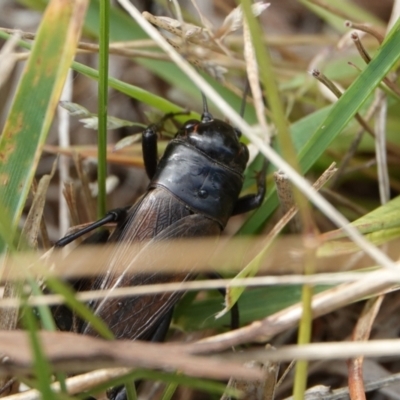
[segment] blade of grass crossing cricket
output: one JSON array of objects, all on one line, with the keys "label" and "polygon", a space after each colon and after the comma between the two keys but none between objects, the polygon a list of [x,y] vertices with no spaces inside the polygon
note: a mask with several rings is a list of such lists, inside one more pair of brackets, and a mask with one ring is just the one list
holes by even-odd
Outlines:
[{"label": "blade of grass crossing cricket", "polygon": [[78,315],[92,326],[103,338],[108,339],[113,339],[114,335],[113,334],[108,327],[101,318],[94,314],[92,310],[88,306],[76,299],[73,291],[68,286],[58,279],[50,277],[46,281],[46,285],[49,289],[55,293],[59,294],[64,297],[66,304]]},{"label": "blade of grass crossing cricket", "polygon": [[[299,149],[298,159],[303,173],[307,172],[318,159],[324,153],[331,143],[342,131],[378,85],[400,58],[400,39],[399,22],[391,31],[389,35],[372,60],[341,97],[332,107],[331,110],[323,121],[307,142]],[[258,231],[276,207],[277,203],[276,190],[272,189],[263,205],[257,210],[252,215],[241,228],[239,234],[250,234]]]},{"label": "blade of grass crossing cricket", "polygon": [[[66,2],[62,0],[51,0],[43,16],[34,45],[16,92],[0,141],[0,196],[1,202],[11,222],[8,233],[13,239],[24,206],[40,156],[42,147],[46,139],[65,80],[66,76],[74,57],[87,5],[87,0],[78,0]],[[0,252],[5,249],[5,239],[0,237]]]},{"label": "blade of grass crossing cricket", "polygon": [[[45,330],[54,331],[57,329],[52,315],[49,306],[45,305],[37,307],[42,325]],[[67,393],[67,388],[65,380],[66,380],[66,376],[63,372],[59,372],[55,375],[60,384],[60,388],[63,393]],[[33,295],[37,296],[44,295],[38,284],[34,279],[29,279],[29,282]]]},{"label": "blade of grass crossing cricket", "polygon": [[171,400],[178,386],[176,383],[169,383],[165,389],[162,396],[161,400]]},{"label": "blade of grass crossing cricket", "polygon": [[25,327],[28,331],[31,344],[31,348],[33,353],[33,367],[38,383],[38,389],[40,392],[43,399],[54,400],[57,398],[51,387],[52,380],[51,377],[51,367],[47,360],[38,336],[38,328],[32,308],[25,303],[23,306],[23,311],[22,316]]},{"label": "blade of grass crossing cricket", "polygon": [[136,391],[135,383],[131,381],[127,382],[125,382],[125,387],[127,398],[127,400],[136,400],[138,399]]}]

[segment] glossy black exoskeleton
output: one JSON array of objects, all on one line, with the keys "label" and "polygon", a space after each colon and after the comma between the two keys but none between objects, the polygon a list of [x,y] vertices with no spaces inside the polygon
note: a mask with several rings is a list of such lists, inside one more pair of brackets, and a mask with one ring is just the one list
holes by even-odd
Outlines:
[{"label": "glossy black exoskeleton", "polygon": [[[244,179],[243,175],[249,156],[247,147],[239,141],[241,133],[224,121],[212,117],[205,107],[201,120],[188,120],[178,131],[167,147],[161,159],[157,162],[157,125],[152,125],[143,132],[142,145],[145,169],[150,180],[146,193],[129,209],[111,211],[105,218],[89,227],[82,232],[91,230],[108,222],[117,222],[117,226],[108,242],[128,243],[149,240],[156,242],[168,239],[183,238],[194,238],[220,235],[231,216],[255,209],[262,203],[265,192],[265,166],[257,179],[257,193],[239,198]],[[154,340],[162,340],[168,328],[174,306],[183,293],[176,292],[119,299],[107,299],[92,305],[95,311],[109,326],[116,338]],[[158,273],[146,274],[146,265],[143,265],[143,273],[121,277],[112,273],[113,267],[123,262],[124,258],[123,250],[114,253],[107,266],[108,273],[91,284],[92,289],[109,288],[168,282],[181,282],[193,277],[192,273],[182,273],[168,274]],[[75,239],[76,233],[59,240],[56,245],[63,246]],[[90,326],[84,325],[80,328],[82,333],[95,334]]]}]

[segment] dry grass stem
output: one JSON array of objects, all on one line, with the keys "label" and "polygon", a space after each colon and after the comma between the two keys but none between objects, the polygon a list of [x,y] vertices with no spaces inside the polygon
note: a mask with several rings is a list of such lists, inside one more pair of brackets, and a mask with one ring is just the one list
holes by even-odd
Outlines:
[{"label": "dry grass stem", "polygon": [[[252,278],[238,278],[233,281],[228,279],[192,281],[177,283],[167,283],[155,285],[144,285],[132,287],[119,287],[112,290],[96,290],[77,292],[76,297],[77,299],[84,302],[94,300],[130,297],[134,296],[182,291],[187,291],[210,290],[228,286],[231,287],[256,287],[286,285],[332,285],[355,282],[363,278],[365,282],[372,283],[376,278],[375,273],[369,278],[368,273],[347,273],[340,273],[308,275],[285,275],[276,277],[272,276],[260,276]],[[41,296],[30,296],[28,304],[32,306],[51,305],[62,304],[66,301],[62,295],[49,294]],[[20,307],[22,303],[19,297],[4,298],[0,299],[0,307],[5,309],[10,308],[16,308]],[[381,271],[380,275],[388,284],[395,285],[400,279],[399,275],[391,272]]]},{"label": "dry grass stem", "polygon": [[18,30],[12,33],[14,34],[10,38],[4,45],[1,49],[0,54],[0,89],[4,84],[10,77],[15,65],[18,60],[18,55],[15,51],[21,36],[21,34]]},{"label": "dry grass stem", "polygon": [[[112,342],[84,335],[79,335],[67,332],[60,332],[40,331],[38,335],[43,346],[43,351],[47,359],[52,365],[55,371],[63,371],[69,373],[80,373],[101,368],[113,368],[122,367],[152,369],[160,369],[166,371],[179,371],[190,376],[217,379],[241,378],[249,380],[262,379],[261,371],[247,368],[239,362],[204,356],[192,355],[186,349],[186,344],[163,344],[139,341],[117,340]],[[0,336],[0,352],[1,356],[0,375],[26,375],[31,373],[33,366],[33,359],[27,332],[19,331],[1,331]]]},{"label": "dry grass stem", "polygon": [[[281,209],[284,216],[291,208],[295,206],[294,197],[293,191],[290,183],[286,176],[282,172],[278,171],[273,174]],[[289,227],[292,234],[301,233],[301,221],[298,215],[296,214],[289,223]]]},{"label": "dry grass stem", "polygon": [[[79,192],[83,193],[83,204],[85,208],[85,215],[88,221],[92,221],[96,220],[96,199],[91,195],[91,191],[89,185],[89,181],[87,175],[84,170],[83,160],[79,153],[73,153],[73,159],[76,170],[78,174],[80,184],[80,188]],[[82,221],[82,219],[79,220]]]},{"label": "dry grass stem", "polygon": [[[110,381],[110,380],[127,374],[132,369],[124,368],[111,368],[109,369],[100,369],[83,374],[68,378],[66,381],[66,385],[68,390],[68,394],[71,395],[77,394],[89,390],[98,385]],[[23,392],[8,396],[7,395],[7,400],[41,400],[41,393],[35,389],[31,389]],[[57,393],[60,392],[60,386],[59,382],[54,382],[51,386],[53,391]]]},{"label": "dry grass stem", "polygon": [[[400,354],[400,339],[376,340],[365,342],[340,342],[306,344],[301,346],[293,345],[284,346],[279,349],[264,349],[248,350],[238,353],[227,353],[214,357],[201,355],[210,351],[203,343],[187,344],[160,344],[137,341],[106,341],[87,336],[63,332],[39,332],[46,357],[56,370],[63,369],[70,372],[75,372],[89,370],[95,366],[102,368],[117,368],[121,367],[140,368],[157,368],[171,370],[177,369],[191,376],[225,379],[230,375],[251,381],[262,378],[263,374],[260,370],[240,365],[254,360],[264,363],[271,361],[278,362],[296,359],[315,360],[347,359],[348,357],[359,356],[372,357],[395,356]],[[31,372],[32,362],[32,357],[29,351],[29,344],[26,332],[18,331],[0,332],[1,339],[0,346],[2,357],[0,368],[0,374],[16,373],[25,374]],[[92,375],[96,379],[102,379],[104,372],[98,376]],[[76,357],[81,361],[76,363]]]},{"label": "dry grass stem", "polygon": [[251,35],[248,26],[247,22],[244,22],[243,27],[244,51],[244,57],[246,65],[247,78],[250,86],[258,122],[262,131],[265,132],[265,138],[271,138],[270,131],[265,116],[265,108],[263,98],[263,94],[261,90],[260,83],[258,67],[256,56],[253,45],[251,41]]},{"label": "dry grass stem", "polygon": [[385,95],[378,90],[376,93],[375,98],[380,100],[377,113],[375,120],[375,149],[377,165],[378,181],[381,204],[386,204],[390,199],[390,183],[387,156],[386,130],[387,110],[387,99]]},{"label": "dry grass stem", "polygon": [[[353,333],[353,340],[356,341],[363,342],[368,341],[371,332],[372,326],[378,313],[384,297],[385,296],[381,295],[367,301],[364,307],[363,311],[358,320]],[[365,393],[363,374],[363,366],[364,356],[353,358],[348,361],[348,368],[349,372],[348,381],[351,398],[362,400],[366,398]]]},{"label": "dry grass stem", "polygon": [[[247,326],[242,328],[206,339],[196,344],[195,351],[217,351],[251,341],[254,341],[256,337],[261,340],[267,340],[273,336],[297,325],[302,314],[302,304],[297,304],[276,313],[262,320],[254,322]],[[393,287],[393,283],[389,281],[381,275],[379,271],[368,274],[368,278],[361,278],[357,282],[340,285],[334,288],[314,296],[312,302],[313,318],[326,314],[365,297],[376,295]]]},{"label": "dry grass stem", "polygon": [[379,44],[382,44],[384,37],[381,33],[378,32],[378,30],[366,24],[355,23],[355,22],[350,21],[346,21],[345,23],[346,27],[347,27],[361,31],[369,34],[375,38],[376,38]]},{"label": "dry grass stem", "polygon": [[74,183],[70,181],[64,183],[63,196],[65,199],[67,203],[69,211],[69,215],[71,220],[72,225],[75,226],[79,224],[80,222],[80,218],[78,213],[76,201],[77,197],[77,195]]},{"label": "dry grass stem", "polygon": [[[283,216],[279,221],[268,234],[267,237],[266,243],[272,243],[272,241],[276,239],[278,235],[282,230],[293,218],[297,214],[298,210],[297,206],[292,206]],[[335,163],[332,163],[329,167],[318,179],[312,186],[313,190],[317,191],[321,189],[329,180],[336,172]]]},{"label": "dry grass stem", "polygon": [[[35,191],[33,201],[26,220],[23,229],[21,238],[27,239],[30,248],[34,249],[38,249],[38,237],[44,222],[43,219],[43,215],[46,199],[48,188],[50,184],[51,179],[53,178],[57,168],[57,158],[53,164],[52,169],[49,175],[44,175],[40,180]],[[21,239],[19,246],[20,248],[24,248],[24,244]]]}]

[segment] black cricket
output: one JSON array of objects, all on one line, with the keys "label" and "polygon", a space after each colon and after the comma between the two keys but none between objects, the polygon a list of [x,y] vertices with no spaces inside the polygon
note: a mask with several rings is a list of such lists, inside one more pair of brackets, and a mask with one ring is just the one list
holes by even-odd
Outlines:
[{"label": "black cricket", "polygon": [[[162,158],[157,162],[157,133],[164,120],[173,116],[168,114],[159,124],[150,125],[142,134],[142,146],[145,169],[150,181],[146,192],[134,205],[127,209],[119,209],[109,212],[103,219],[76,233],[57,241],[56,246],[64,246],[82,234],[110,222],[117,222],[117,227],[108,239],[109,242],[127,243],[150,240],[154,242],[177,238],[194,238],[220,235],[231,216],[247,212],[256,208],[262,203],[265,194],[266,162],[257,177],[257,193],[239,197],[244,179],[243,175],[249,158],[248,148],[239,141],[241,135],[240,131],[224,121],[212,118],[204,101],[204,109],[201,120],[189,120],[179,129],[174,138],[169,143]],[[163,340],[170,323],[173,308],[183,293],[177,292],[118,299],[108,299],[90,305],[95,311],[108,325],[117,339]],[[79,286],[80,290],[133,286],[166,282],[180,282],[194,278],[194,273],[177,273],[172,274],[158,273],[146,274],[146,266],[143,264],[143,273],[120,277],[109,273],[89,284],[91,288]],[[108,271],[112,271],[112,266],[121,262],[120,253],[116,251],[109,263]],[[83,322],[79,330],[83,333],[96,334]]]}]

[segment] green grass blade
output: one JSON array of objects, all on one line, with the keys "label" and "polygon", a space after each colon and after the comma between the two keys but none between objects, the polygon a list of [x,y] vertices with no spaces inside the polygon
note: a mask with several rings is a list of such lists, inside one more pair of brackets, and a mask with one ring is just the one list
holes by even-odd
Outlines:
[{"label": "green grass blade", "polygon": [[130,382],[125,384],[125,388],[127,397],[127,400],[136,400],[138,399],[134,382]]},{"label": "green grass blade", "polygon": [[[400,198],[399,196],[358,219],[351,224],[364,234],[371,233],[375,233],[386,230],[396,228],[400,228]],[[344,231],[340,229],[324,234],[325,239],[337,239],[345,237]]]},{"label": "green grass blade", "polygon": [[[254,289],[249,289],[243,293],[238,302],[240,313],[240,324],[244,326],[280,311],[301,301],[302,285],[272,285]],[[223,305],[223,299],[219,293],[209,293],[207,298],[186,302],[186,297],[192,297],[194,292],[187,294],[175,309],[173,323],[184,331],[195,331],[199,329],[229,329],[230,323],[230,314],[228,313],[217,319],[214,317],[220,312]],[[314,293],[319,293],[330,288],[332,286],[324,285],[318,285],[314,287]]]},{"label": "green grass blade", "polygon": [[[180,112],[185,111],[185,109],[159,96],[152,94],[152,93],[133,85],[128,84],[115,78],[109,77],[109,86],[127,95],[153,107],[156,108],[164,113],[173,112]],[[74,63],[73,68],[78,72],[91,78],[98,80],[98,71],[94,69],[78,63]],[[200,114],[191,112],[189,115],[175,117],[177,121],[185,121],[191,118],[199,118]]]},{"label": "green grass blade", "polygon": [[400,29],[378,50],[379,51],[367,67],[344,93],[333,107],[331,112],[312,138],[300,152],[299,156],[303,170],[308,170],[313,164],[317,158],[315,154],[321,155],[328,147],[332,141],[346,126],[365,102],[374,90],[380,83],[400,57],[399,46],[400,48]]},{"label": "green grass blade", "polygon": [[[92,390],[88,391],[87,395],[95,394],[105,390],[110,387],[122,385],[128,382],[143,380],[148,380],[159,381],[189,387],[200,390],[204,392],[223,394],[226,389],[226,384],[204,379],[185,376],[180,374],[171,372],[172,373],[140,369],[137,369],[123,376],[113,379],[106,383],[102,383]],[[228,393],[237,395],[238,391],[234,389],[229,389]]]},{"label": "green grass blade", "polygon": [[34,364],[33,368],[38,382],[38,389],[41,393],[43,399],[49,400],[56,399],[56,395],[51,388],[51,368],[45,356],[37,333],[38,329],[32,309],[32,308],[25,304],[23,307],[23,314],[22,314],[25,327],[28,330],[33,354]]},{"label": "green grass blade", "polygon": [[[42,325],[45,330],[51,331],[55,331],[57,328],[50,310],[49,306],[45,305],[42,305],[37,307],[39,315]],[[37,296],[44,295],[40,288],[37,282],[33,279],[29,279],[29,282],[33,295]],[[61,390],[63,393],[67,393],[67,389],[65,379],[66,381],[66,375],[60,372],[56,374],[58,382],[59,380]]]},{"label": "green grass blade", "polygon": [[[50,310],[49,306],[45,305],[38,305],[37,308],[42,325],[44,329],[50,331],[54,331],[56,330],[56,326]],[[31,288],[33,296],[39,296],[43,295],[43,293],[38,284],[33,278],[29,278],[29,284]]]},{"label": "green grass blade", "polygon": [[[370,242],[376,245],[381,245],[399,237],[400,235],[400,197],[396,197],[387,203],[379,207],[353,222],[352,225],[358,229]],[[326,242],[318,249],[318,256],[323,257],[327,257],[343,253],[356,252],[358,249],[357,245],[347,239],[345,233],[340,228],[323,234],[323,238]]]},{"label": "green grass blade", "polygon": [[169,383],[165,389],[163,394],[161,398],[161,400],[171,400],[178,386],[176,383]]},{"label": "green grass blade", "polygon": [[93,313],[93,311],[88,307],[75,298],[74,292],[65,284],[56,278],[49,277],[46,281],[46,286],[53,292],[59,294],[63,296],[67,305],[78,315],[83,319],[89,323],[90,323],[94,330],[95,330],[104,338],[113,340],[114,336],[102,319]]},{"label": "green grass blade", "polygon": [[[46,139],[63,86],[69,68],[74,56],[86,8],[86,0],[78,0],[74,2],[67,2],[60,0],[52,0],[47,8],[38,31],[37,37],[28,61],[26,65],[8,116],[0,141],[0,199],[11,221],[10,236],[14,236],[32,181],[40,155],[41,149]],[[0,250],[4,250],[4,239],[0,238]]]}]

